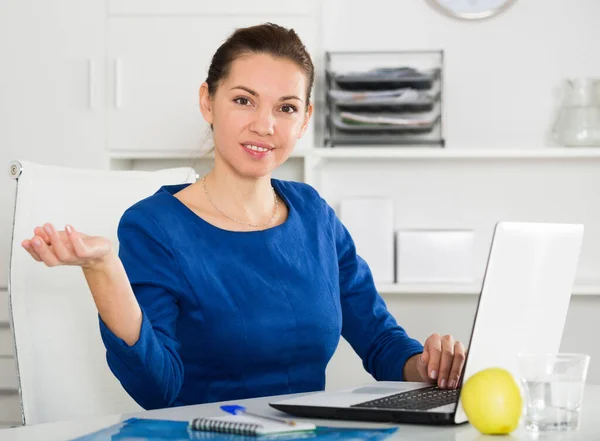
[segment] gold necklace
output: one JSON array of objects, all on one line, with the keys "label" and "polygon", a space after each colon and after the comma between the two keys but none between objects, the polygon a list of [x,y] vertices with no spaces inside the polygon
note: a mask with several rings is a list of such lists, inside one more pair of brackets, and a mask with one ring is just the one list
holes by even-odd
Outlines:
[{"label": "gold necklace", "polygon": [[277,196],[275,191],[273,187],[272,187],[274,199],[274,212],[272,217],[266,222],[262,224],[254,224],[241,221],[226,214],[219,209],[212,200],[208,192],[206,184],[206,179],[207,173],[202,178],[202,183],[205,194],[210,203],[216,211],[227,218],[243,225],[258,228],[266,227],[274,221],[278,215],[279,208]]}]

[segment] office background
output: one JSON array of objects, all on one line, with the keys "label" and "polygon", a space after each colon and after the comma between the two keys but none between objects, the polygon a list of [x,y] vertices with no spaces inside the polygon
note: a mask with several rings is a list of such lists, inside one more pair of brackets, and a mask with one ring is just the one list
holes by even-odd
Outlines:
[{"label": "office background", "polygon": [[[414,155],[396,147],[373,155],[367,147],[340,150],[324,155],[312,151],[322,147],[323,124],[317,117],[294,155],[275,176],[312,183],[336,210],[343,199],[356,196],[383,196],[393,200],[395,228],[463,228],[475,231],[475,274],[481,278],[495,220],[584,222],[586,234],[563,340],[564,351],[591,353],[589,382],[600,383],[600,354],[594,333],[600,302],[600,207],[597,195],[600,184],[600,155],[596,149],[551,151],[550,131],[559,101],[559,87],[564,77],[600,77],[600,57],[596,56],[600,30],[592,18],[600,16],[600,2],[593,0],[518,0],[500,16],[479,22],[456,21],[437,12],[424,0],[382,1],[335,0],[298,2],[258,1],[199,2],[190,0],[36,0],[29,2],[6,0],[0,4],[0,165],[19,158],[41,163],[105,169],[154,169],[176,165],[194,165],[200,174],[209,168],[211,159],[197,155],[199,150],[207,147],[206,130],[196,104],[196,93],[216,46],[236,27],[271,21],[296,28],[314,56],[318,75],[314,98],[320,107],[323,99],[322,57],[325,51],[367,51],[432,49],[444,51],[444,120],[446,149]],[[399,322],[413,335],[422,340],[433,332],[448,333],[468,342],[477,296],[474,287],[384,285],[380,291]],[[16,423],[18,414],[7,307],[7,277],[14,185],[6,173],[0,192],[0,372],[0,424]],[[343,341],[328,371],[328,388],[371,381],[350,349]]]}]

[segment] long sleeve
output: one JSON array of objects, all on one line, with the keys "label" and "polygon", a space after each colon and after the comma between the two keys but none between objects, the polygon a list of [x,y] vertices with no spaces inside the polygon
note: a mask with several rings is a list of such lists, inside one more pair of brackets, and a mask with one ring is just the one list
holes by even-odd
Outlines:
[{"label": "long sleeve", "polygon": [[147,213],[134,209],[129,209],[122,217],[118,227],[119,249],[119,256],[124,266],[135,295],[141,308],[143,316],[139,340],[131,347],[112,333],[100,319],[101,335],[107,351],[107,361],[111,370],[134,400],[146,409],[169,407],[179,394],[183,381],[183,365],[177,351],[180,345],[175,336],[175,326],[179,311],[179,299],[183,284],[174,254],[163,230]]},{"label": "long sleeve", "polygon": [[356,252],[355,245],[349,233],[332,209],[327,205],[330,221],[332,225],[339,262],[339,279],[343,321],[342,335],[350,344],[363,361],[364,368],[378,381],[403,381],[403,367],[410,357],[423,351],[422,343],[409,337],[403,328],[398,325],[395,319],[387,309],[384,301],[377,292],[370,269],[367,264]]}]

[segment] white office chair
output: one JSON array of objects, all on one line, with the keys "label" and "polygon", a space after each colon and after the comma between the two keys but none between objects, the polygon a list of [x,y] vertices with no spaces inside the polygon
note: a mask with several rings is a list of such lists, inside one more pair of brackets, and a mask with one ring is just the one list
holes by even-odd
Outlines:
[{"label": "white office chair", "polygon": [[118,246],[116,233],[119,219],[125,210],[136,202],[154,193],[161,185],[193,182],[197,177],[193,168],[175,168],[156,171],[106,171],[47,166],[22,161],[10,163],[10,175],[17,180],[13,231],[8,284],[11,320],[14,339],[23,424],[35,424],[95,415],[114,414],[139,410],[139,406],[131,399],[109,369],[105,357],[105,349],[100,337],[97,311],[81,269],[67,266],[49,268],[33,259],[21,246],[21,240],[32,237],[34,227],[50,221],[61,231],[67,223],[87,234],[108,237]]}]

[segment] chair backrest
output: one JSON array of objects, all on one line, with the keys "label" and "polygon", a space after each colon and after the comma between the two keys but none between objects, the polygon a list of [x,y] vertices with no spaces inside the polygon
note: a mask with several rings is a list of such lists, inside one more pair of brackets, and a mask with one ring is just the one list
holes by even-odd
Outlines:
[{"label": "chair backrest", "polygon": [[23,424],[35,424],[95,415],[114,414],[139,410],[139,406],[131,399],[109,369],[105,357],[105,350],[100,336],[97,311],[81,269],[77,267],[65,266],[50,268],[33,260],[21,246],[22,239],[31,238],[35,226],[51,221],[59,231],[70,224],[83,233],[110,238],[117,250],[118,245],[116,232],[120,217],[129,206],[155,192],[162,185],[194,182],[197,176],[192,168],[174,168],[155,171],[107,171],[48,166],[22,161],[15,161],[10,164],[10,174],[17,180],[13,231],[9,273],[9,291],[11,322],[13,332],[23,419]]}]

